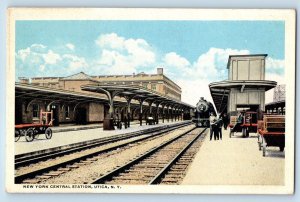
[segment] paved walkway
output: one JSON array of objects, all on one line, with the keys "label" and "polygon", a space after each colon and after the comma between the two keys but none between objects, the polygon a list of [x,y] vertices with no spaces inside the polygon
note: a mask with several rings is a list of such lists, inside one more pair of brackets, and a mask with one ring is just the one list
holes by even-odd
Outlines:
[{"label": "paved walkway", "polygon": [[240,134],[236,134],[233,138],[229,138],[229,130],[223,130],[223,140],[219,141],[209,140],[209,131],[199,151],[190,167],[186,176],[182,184],[197,185],[284,185],[284,173],[285,163],[284,152],[280,152],[278,147],[267,147],[267,157],[262,157],[262,151],[259,151],[257,141],[256,134],[251,134],[250,138],[241,138]]},{"label": "paved walkway", "polygon": [[[145,125],[141,126],[138,124],[131,124],[131,127],[126,129],[124,127],[120,130],[118,129],[111,131],[105,131],[101,128],[88,129],[82,130],[72,130],[60,132],[56,131],[53,135],[51,139],[47,140],[44,134],[40,134],[39,138],[34,140],[31,142],[26,142],[25,137],[21,137],[19,141],[15,143],[15,155],[31,152],[62,146],[76,143],[96,139],[106,137],[132,132],[149,128],[161,126],[171,124],[178,123],[182,121],[170,122],[165,121],[164,123],[160,123],[156,125]],[[72,129],[72,127],[76,129],[81,126],[63,126],[61,127],[54,128],[54,130],[59,128],[61,129],[65,127]]]}]

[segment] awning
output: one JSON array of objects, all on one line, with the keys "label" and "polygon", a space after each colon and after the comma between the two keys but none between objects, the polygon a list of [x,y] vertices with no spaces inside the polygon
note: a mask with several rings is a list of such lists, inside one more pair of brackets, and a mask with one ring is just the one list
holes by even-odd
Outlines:
[{"label": "awning", "polygon": [[84,85],[80,88],[84,91],[96,92],[102,94],[106,94],[106,95],[114,97],[114,96],[127,97],[131,99],[138,100],[144,100],[152,102],[160,103],[160,102],[165,104],[177,106],[179,107],[194,108],[194,106],[188,104],[180,101],[174,100],[170,98],[151,90],[141,87],[143,86],[133,85],[114,85],[91,84],[87,85]]},{"label": "awning", "polygon": [[255,88],[255,89],[259,89],[263,88],[266,92],[267,91],[273,88],[277,85],[277,82],[273,81],[263,80],[234,80],[228,81],[230,80],[226,80],[224,81],[216,82],[209,84],[209,86],[212,98],[214,102],[216,109],[218,113],[221,113],[227,109],[227,104],[230,91],[233,88],[238,88],[242,93],[244,89]]}]

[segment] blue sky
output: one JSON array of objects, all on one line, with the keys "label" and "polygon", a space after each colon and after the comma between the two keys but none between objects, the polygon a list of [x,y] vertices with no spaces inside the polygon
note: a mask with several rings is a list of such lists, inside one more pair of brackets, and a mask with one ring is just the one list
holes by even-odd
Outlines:
[{"label": "blue sky", "polygon": [[23,76],[27,77],[42,76],[67,76],[82,71],[92,75],[111,74],[129,74],[141,72],[154,73],[157,67],[164,67],[165,74],[181,86],[183,93],[183,100],[193,105],[199,98],[199,93],[195,94],[189,89],[195,86],[206,86],[204,96],[210,96],[207,86],[209,82],[226,79],[227,75],[226,63],[229,54],[257,54],[264,53],[268,54],[266,71],[269,77],[282,82],[284,71],[284,22],[278,21],[96,21],[16,21],[16,78]]}]

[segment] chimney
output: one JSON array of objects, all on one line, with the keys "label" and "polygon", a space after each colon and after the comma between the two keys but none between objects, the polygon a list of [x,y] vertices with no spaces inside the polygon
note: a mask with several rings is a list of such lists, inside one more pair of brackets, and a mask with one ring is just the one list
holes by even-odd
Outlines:
[{"label": "chimney", "polygon": [[163,68],[157,68],[157,74],[159,75],[163,75]]}]

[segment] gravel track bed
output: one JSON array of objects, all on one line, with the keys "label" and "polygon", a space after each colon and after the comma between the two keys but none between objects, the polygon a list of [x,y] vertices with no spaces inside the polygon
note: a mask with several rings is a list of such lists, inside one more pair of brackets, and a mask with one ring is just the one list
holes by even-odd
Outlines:
[{"label": "gravel track bed", "polygon": [[[109,181],[105,182],[105,184],[148,184],[171,160],[185,147],[203,130],[201,129],[196,129],[187,135],[183,136],[171,143],[160,149],[155,153],[132,166],[125,171],[123,171],[118,175],[114,177]],[[182,168],[182,173],[184,170]]]},{"label": "gravel track bed", "polygon": [[107,144],[98,146],[90,149],[86,149],[69,154],[51,159],[28,165],[29,166],[19,167],[19,168],[15,170],[15,175],[19,175],[30,172],[46,167],[70,160],[76,158],[104,149],[119,145],[125,143],[130,142],[134,140],[140,139],[145,137],[149,135],[141,135],[143,136],[139,136],[132,138],[123,140],[112,143]]},{"label": "gravel track bed", "polygon": [[[189,169],[190,166],[193,161],[195,156],[199,151],[206,137],[208,132],[207,131],[202,134],[202,137],[198,138],[193,144],[178,161],[171,167],[169,172],[163,177],[161,183],[159,184],[168,185],[180,185],[186,174]],[[176,164],[182,162],[180,161],[184,158],[187,159],[188,163],[188,164],[186,168],[181,170],[179,174],[178,170],[179,171]],[[199,130],[200,133],[203,130]],[[188,156],[190,157],[185,157]]]},{"label": "gravel track bed", "polygon": [[39,183],[44,184],[84,184],[89,183],[103,175],[119,166],[124,164],[127,162],[151,149],[156,146],[157,146],[173,137],[178,135],[185,131],[187,131],[193,128],[193,124],[173,131],[169,132],[165,135],[160,137],[154,138],[150,140],[132,144],[123,149],[116,150],[107,154],[102,154],[93,158],[97,160],[87,165],[83,165],[78,168],[69,171],[58,176],[43,180]]}]

